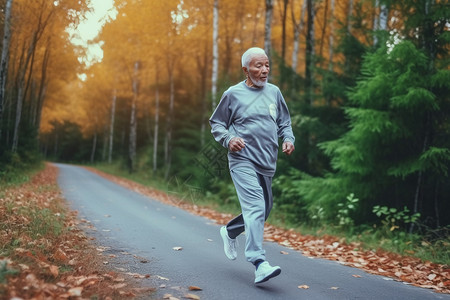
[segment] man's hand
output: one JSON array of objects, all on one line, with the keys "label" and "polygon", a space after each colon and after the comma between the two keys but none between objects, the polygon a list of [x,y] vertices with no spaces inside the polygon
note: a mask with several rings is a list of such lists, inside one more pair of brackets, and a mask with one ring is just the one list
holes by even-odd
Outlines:
[{"label": "man's hand", "polygon": [[294,145],[291,142],[287,141],[288,142],[284,142],[282,146],[282,150],[285,154],[289,155],[293,154],[292,153],[295,149]]},{"label": "man's hand", "polygon": [[245,142],[242,138],[238,137],[235,137],[231,139],[228,145],[229,150],[232,152],[237,152],[241,150],[245,147]]}]

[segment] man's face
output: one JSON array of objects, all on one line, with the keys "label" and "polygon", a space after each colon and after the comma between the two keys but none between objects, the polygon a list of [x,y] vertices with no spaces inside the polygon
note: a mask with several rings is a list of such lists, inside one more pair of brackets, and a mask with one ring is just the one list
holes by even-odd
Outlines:
[{"label": "man's face", "polygon": [[256,87],[263,87],[267,82],[269,71],[270,70],[268,57],[263,54],[258,54],[253,57],[249,64],[248,68],[244,67],[243,70]]}]

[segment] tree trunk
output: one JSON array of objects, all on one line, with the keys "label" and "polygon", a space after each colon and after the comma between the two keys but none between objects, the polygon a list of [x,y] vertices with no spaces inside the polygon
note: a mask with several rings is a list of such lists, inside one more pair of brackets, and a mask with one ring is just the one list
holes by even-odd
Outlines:
[{"label": "tree trunk", "polygon": [[111,110],[110,121],[109,136],[109,140],[108,159],[108,163],[111,164],[112,160],[113,147],[114,131],[115,115],[117,96],[117,91],[118,90],[114,89],[112,97]]},{"label": "tree trunk", "polygon": [[329,39],[329,62],[328,69],[331,73],[333,71],[333,67],[334,45],[334,16],[335,4],[335,0],[331,0],[331,14],[330,18],[331,18],[329,25],[330,26]]},{"label": "tree trunk", "polygon": [[94,163],[95,154],[97,145],[97,133],[96,131],[93,138],[92,149],[90,158],[90,162],[93,163]]},{"label": "tree trunk", "polygon": [[347,30],[350,35],[351,32],[351,19],[353,12],[353,4],[354,0],[350,0],[349,2],[347,18]]},{"label": "tree trunk", "polygon": [[212,111],[214,111],[217,105],[216,95],[217,93],[218,66],[219,54],[218,43],[219,21],[219,0],[214,0],[213,15],[213,51],[212,56],[213,54],[212,69],[212,85],[211,89],[212,105]]},{"label": "tree trunk", "polygon": [[439,182],[436,182],[435,185],[434,207],[436,222],[436,228],[439,228],[440,226],[439,206],[438,196],[439,190]]},{"label": "tree trunk", "polygon": [[287,9],[289,1],[290,0],[283,0],[282,27],[282,45],[281,54],[282,62],[285,63],[286,44],[286,27]]},{"label": "tree trunk", "polygon": [[[292,65],[291,67],[295,74],[296,72],[297,74],[298,57],[299,45],[299,39],[300,35],[303,30],[304,26],[304,19],[306,8],[306,4],[307,4],[306,0],[303,0],[302,5],[301,14],[299,23],[296,22],[295,14],[294,9],[294,1],[292,2],[291,13],[294,31],[294,42],[292,56]],[[295,77],[294,75],[294,79],[295,81]]]},{"label": "tree trunk", "polygon": [[131,173],[134,171],[136,154],[137,132],[137,120],[136,116],[138,92],[138,74],[140,66],[140,62],[136,61],[134,65],[133,84],[133,95],[131,109],[130,123],[129,146],[129,172]]},{"label": "tree trunk", "polygon": [[313,79],[314,57],[314,47],[315,43],[314,36],[314,28],[315,10],[313,4],[313,0],[307,0],[307,10],[308,16],[307,25],[306,48],[306,53],[305,58],[306,56],[305,69],[305,84],[306,98],[310,105],[313,105]]},{"label": "tree trunk", "polygon": [[[413,204],[413,209],[412,213],[414,214],[418,212],[419,201],[419,197],[422,184],[423,176],[423,170],[419,170],[418,175],[416,187]],[[422,153],[424,153],[428,148],[429,140],[431,132],[431,125],[430,118],[431,118],[430,114],[427,114],[425,122],[425,135],[423,141],[422,149]],[[409,233],[413,233],[415,223],[410,223]]]},{"label": "tree trunk", "polygon": [[31,59],[34,54],[35,50],[35,46],[37,39],[37,32],[35,32],[31,40],[23,65],[20,66],[20,71],[18,77],[18,90],[16,110],[16,114],[13,132],[12,153],[17,151],[19,136],[19,127],[21,119],[22,113],[22,108],[25,95],[25,79],[27,70]]},{"label": "tree trunk", "polygon": [[378,37],[376,31],[382,30],[384,31],[388,30],[387,29],[388,7],[384,4],[383,3],[380,7],[380,0],[376,0],[375,3],[374,22],[373,26],[374,36],[373,43],[374,47],[378,47]]},{"label": "tree trunk", "polygon": [[158,144],[159,122],[159,101],[160,103],[159,96],[159,66],[157,62],[156,61],[155,68],[156,72],[155,81],[155,118],[154,129],[153,150],[153,174],[155,174],[157,169],[157,160]]},{"label": "tree trunk", "polygon": [[208,46],[209,45],[205,44],[205,49],[202,59],[199,53],[197,56],[197,64],[199,72],[198,72],[200,79],[200,90],[201,112],[200,137],[200,142],[202,148],[205,143],[205,135],[206,129],[208,122],[209,110],[206,108],[208,107],[207,102],[207,78],[208,58],[209,60],[208,53]]},{"label": "tree trunk", "polygon": [[33,124],[36,128],[38,130],[39,130],[42,112],[47,86],[47,70],[50,54],[51,45],[49,41],[45,50],[42,66],[41,73],[41,81],[38,94],[37,103],[37,109]]},{"label": "tree trunk", "polygon": [[[326,34],[326,30],[328,23],[328,19],[329,1],[327,0],[325,0],[325,5],[323,15],[323,20],[321,36],[320,42],[319,53],[319,57],[323,58],[323,50],[324,42]],[[322,61],[324,61],[323,59]]]},{"label": "tree trunk", "polygon": [[7,0],[5,5],[4,28],[4,32],[2,46],[2,50],[0,66],[0,141],[2,136],[2,124],[3,114],[5,99],[6,91],[5,93],[6,87],[7,75],[8,71],[9,59],[9,48],[11,37],[11,28],[10,24],[11,16],[11,9],[13,0]]},{"label": "tree trunk", "polygon": [[167,180],[169,176],[171,167],[172,155],[172,142],[173,126],[174,104],[175,93],[174,84],[174,75],[173,77],[174,69],[174,61],[169,61],[169,91],[170,89],[169,96],[169,112],[167,118],[166,136],[165,151],[165,164],[166,168],[165,173],[165,179]]},{"label": "tree trunk", "polygon": [[264,44],[264,49],[269,59],[270,62],[271,60],[271,36],[273,12],[273,1],[275,0],[265,0],[266,7],[265,16],[265,23]]}]

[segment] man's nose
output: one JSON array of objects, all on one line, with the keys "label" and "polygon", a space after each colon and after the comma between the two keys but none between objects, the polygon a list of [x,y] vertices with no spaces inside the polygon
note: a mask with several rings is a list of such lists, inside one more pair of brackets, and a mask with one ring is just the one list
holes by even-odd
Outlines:
[{"label": "man's nose", "polygon": [[267,73],[269,72],[269,67],[265,66],[264,66],[262,70],[262,72]]}]

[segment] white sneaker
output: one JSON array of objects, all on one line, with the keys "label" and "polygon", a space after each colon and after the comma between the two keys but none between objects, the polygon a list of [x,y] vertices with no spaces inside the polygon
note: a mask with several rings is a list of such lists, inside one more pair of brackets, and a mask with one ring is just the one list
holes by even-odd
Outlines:
[{"label": "white sneaker", "polygon": [[267,261],[263,261],[259,266],[255,272],[255,284],[262,283],[269,280],[270,279],[277,276],[281,273],[281,267],[277,266],[272,267]]},{"label": "white sneaker", "polygon": [[228,232],[225,225],[220,230],[220,234],[223,240],[224,246],[224,251],[226,256],[231,260],[235,260],[237,256],[236,245],[236,239],[232,239],[228,236]]}]

